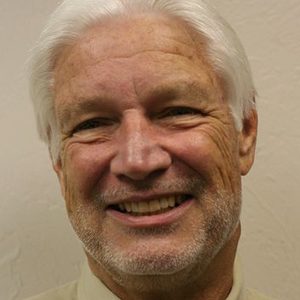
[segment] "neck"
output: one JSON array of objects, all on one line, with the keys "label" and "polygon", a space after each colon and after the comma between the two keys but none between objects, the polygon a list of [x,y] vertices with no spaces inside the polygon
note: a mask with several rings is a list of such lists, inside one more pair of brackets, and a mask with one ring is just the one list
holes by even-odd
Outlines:
[{"label": "neck", "polygon": [[[222,249],[218,252],[204,272],[199,272],[196,267],[182,274],[178,274],[172,277],[164,275],[160,276],[138,276],[132,280],[141,281],[139,285],[144,287],[141,289],[126,287],[126,284],[122,285],[118,284],[111,274],[105,271],[102,266],[98,263],[87,253],[89,265],[93,273],[97,277],[116,295],[121,299],[126,300],[147,300],[153,299],[162,300],[169,299],[178,300],[182,299],[201,300],[225,300],[230,293],[233,283],[233,269],[237,246],[240,235],[240,224]],[[160,282],[169,282],[169,288],[159,289]],[[149,288],[143,288],[147,285]],[[189,280],[182,280],[186,278]]]}]

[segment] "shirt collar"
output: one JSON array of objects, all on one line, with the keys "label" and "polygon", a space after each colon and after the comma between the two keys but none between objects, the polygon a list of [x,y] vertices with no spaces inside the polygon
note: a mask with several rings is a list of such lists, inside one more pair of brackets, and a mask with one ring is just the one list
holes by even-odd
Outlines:
[{"label": "shirt collar", "polygon": [[235,262],[234,266],[233,283],[233,285],[231,291],[226,300],[242,300],[244,299],[243,292],[244,291],[243,286],[243,278],[241,269],[241,265],[240,260],[237,256]]},{"label": "shirt collar", "polygon": [[119,300],[119,298],[112,293],[92,272],[89,267],[87,262],[85,262],[83,266],[81,275],[78,284],[78,291],[77,289],[78,296],[78,300],[97,300],[101,299],[110,300]]}]

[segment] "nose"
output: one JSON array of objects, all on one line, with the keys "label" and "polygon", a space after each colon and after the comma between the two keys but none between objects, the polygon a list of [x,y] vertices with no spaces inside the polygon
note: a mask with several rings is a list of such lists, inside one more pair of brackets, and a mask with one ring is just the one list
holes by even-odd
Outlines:
[{"label": "nose", "polygon": [[158,133],[143,115],[135,111],[129,111],[124,115],[117,138],[117,152],[111,161],[111,172],[119,177],[124,176],[133,180],[143,180],[155,172],[165,170],[171,165],[171,155],[164,149],[162,147],[158,141]]}]

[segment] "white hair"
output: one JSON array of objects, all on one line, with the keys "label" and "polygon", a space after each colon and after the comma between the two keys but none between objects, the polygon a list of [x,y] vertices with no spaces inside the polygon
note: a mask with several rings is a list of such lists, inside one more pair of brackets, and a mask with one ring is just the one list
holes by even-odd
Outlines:
[{"label": "white hair", "polygon": [[255,90],[249,65],[245,52],[236,34],[230,26],[215,10],[202,0],[82,0],[64,0],[52,15],[37,44],[33,50],[30,61],[30,91],[34,106],[39,134],[42,140],[48,144],[53,161],[59,158],[60,146],[60,135],[54,107],[54,95],[51,88],[53,84],[53,71],[55,62],[61,51],[65,46],[77,40],[84,32],[89,27],[105,18],[137,12],[148,13],[158,13],[179,18],[185,22],[207,40],[207,55],[215,71],[224,81],[228,89],[228,104],[234,119],[237,130],[242,130],[242,121],[255,106]]}]

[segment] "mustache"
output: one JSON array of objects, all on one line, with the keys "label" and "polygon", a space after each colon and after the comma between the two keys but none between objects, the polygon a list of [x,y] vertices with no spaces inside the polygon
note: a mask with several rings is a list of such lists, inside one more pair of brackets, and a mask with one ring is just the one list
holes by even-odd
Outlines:
[{"label": "mustache", "polygon": [[198,176],[194,176],[192,177],[182,178],[178,178],[167,180],[163,180],[155,182],[146,181],[136,182],[133,184],[122,184],[107,189],[103,191],[96,191],[93,196],[93,199],[96,204],[103,207],[113,203],[126,202],[126,200],[131,198],[138,197],[144,195],[152,195],[181,194],[185,194],[192,195],[195,197],[199,196],[205,188],[206,183],[202,177]]}]

